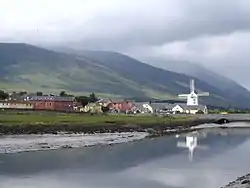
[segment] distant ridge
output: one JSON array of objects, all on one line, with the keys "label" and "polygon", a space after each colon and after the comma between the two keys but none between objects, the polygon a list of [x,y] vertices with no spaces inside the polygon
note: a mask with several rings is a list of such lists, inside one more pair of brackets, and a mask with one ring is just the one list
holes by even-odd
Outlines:
[{"label": "distant ridge", "polygon": [[[175,100],[178,93],[188,92],[190,76],[185,75],[164,70],[160,68],[154,67],[122,54],[114,52],[100,51],[76,51],[72,50],[69,52],[64,51],[56,52],[59,49],[49,50],[27,44],[5,43],[0,43],[0,62],[1,68],[0,72],[1,77],[0,86],[3,89],[24,89],[28,91],[49,91],[59,93],[62,89],[74,93],[81,93],[81,94],[94,92],[106,97],[131,98],[149,98],[169,100]],[[203,99],[203,103],[222,106],[236,106],[243,107],[250,106],[250,100],[246,101],[228,96],[227,92],[204,81],[196,79],[196,85],[199,91],[209,91],[212,95]],[[249,97],[249,91],[246,96]]]}]

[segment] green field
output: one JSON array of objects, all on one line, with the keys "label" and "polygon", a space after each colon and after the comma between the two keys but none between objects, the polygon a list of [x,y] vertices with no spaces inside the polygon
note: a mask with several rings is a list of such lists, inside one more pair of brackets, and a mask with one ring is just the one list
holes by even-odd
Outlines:
[{"label": "green field", "polygon": [[116,125],[135,124],[139,125],[150,124],[168,124],[172,122],[182,122],[191,119],[187,117],[165,117],[149,116],[145,116],[111,115],[101,115],[79,114],[74,114],[47,112],[22,112],[10,111],[0,112],[0,123],[4,125],[20,125],[43,124],[47,125],[60,124],[71,124],[94,125],[108,125],[112,124]]}]

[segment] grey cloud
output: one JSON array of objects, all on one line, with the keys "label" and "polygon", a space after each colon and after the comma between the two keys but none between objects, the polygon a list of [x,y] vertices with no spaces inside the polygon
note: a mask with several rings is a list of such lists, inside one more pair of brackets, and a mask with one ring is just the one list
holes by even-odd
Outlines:
[{"label": "grey cloud", "polygon": [[[155,45],[160,45],[179,40],[186,40],[206,35],[221,35],[239,31],[249,30],[250,26],[250,2],[243,0],[222,0],[218,1],[214,0],[192,0],[188,1],[178,0],[157,0],[117,1],[107,0],[109,6],[101,8],[97,6],[99,1],[93,1],[93,7],[97,7],[96,13],[88,13],[88,9],[84,10],[79,9],[75,10],[78,13],[68,13],[70,8],[70,3],[65,0],[68,3],[62,8],[54,9],[47,13],[46,6],[42,7],[45,10],[43,15],[39,9],[39,16],[33,15],[37,12],[34,9],[31,16],[28,11],[23,13],[25,16],[22,15],[23,19],[32,20],[25,22],[24,26],[29,28],[22,28],[22,23],[10,28],[20,32],[13,33],[12,38],[18,39],[29,40],[33,42],[42,42],[47,39],[48,42],[61,44],[66,43],[73,44],[90,48],[102,48],[123,49],[136,46]],[[84,8],[85,1],[80,2],[76,0],[72,2],[72,8],[77,8],[73,4],[77,2]],[[8,23],[8,17],[1,17],[0,22]],[[33,29],[28,23],[33,23]],[[33,21],[32,17],[36,17]],[[89,19],[84,18],[89,16]],[[36,6],[37,9],[41,7]]]},{"label": "grey cloud", "polygon": [[[157,0],[152,4],[152,8],[144,7],[142,0],[140,6],[137,4],[138,11],[135,9],[111,15],[111,13],[100,15],[89,22],[86,27],[90,29],[87,36],[83,37],[78,43],[91,48],[95,47],[100,48],[122,48],[120,49],[128,48],[132,46],[161,45],[165,43],[181,40],[187,40],[201,36],[218,35],[222,35],[229,34],[236,31],[248,31],[250,28],[250,2],[241,0],[237,1],[228,1],[224,0],[218,1],[205,0],[201,1],[195,0],[188,1],[188,2],[177,0],[173,7],[176,8],[169,13],[168,7],[168,1],[162,0]],[[166,9],[158,7],[156,5],[160,5],[167,8]],[[80,27],[78,31],[82,31]],[[93,28],[94,32],[90,32]]]},{"label": "grey cloud", "polygon": [[145,59],[146,61],[153,57],[156,61],[160,57],[162,58],[158,62],[158,66],[164,67],[164,63],[173,62],[173,60],[177,60],[182,62],[182,64],[188,61],[195,63],[200,64],[213,70],[218,73],[233,79],[248,88],[250,88],[250,84],[247,78],[249,75],[248,70],[250,69],[250,65],[249,61],[250,57],[249,51],[250,47],[250,33],[249,32],[245,33],[234,33],[229,35],[208,37],[202,37],[189,40],[185,41],[179,41],[171,43],[167,43],[161,46],[151,47],[146,48],[147,53],[146,54],[150,54],[149,57],[145,57],[144,53],[139,50],[135,52],[128,52],[133,54],[134,56],[138,55],[138,58]]},{"label": "grey cloud", "polygon": [[[167,59],[179,58],[205,64],[216,71],[219,72],[229,65],[234,68],[225,70],[228,77],[231,77],[245,85],[250,86],[244,79],[247,75],[245,71],[249,66],[250,55],[248,55],[248,50],[250,46],[246,41],[250,41],[250,34],[242,35],[237,34],[250,32],[250,2],[246,0],[191,0],[187,1],[181,0],[108,0],[104,1],[100,0],[91,0],[86,1],[78,0],[60,0],[49,1],[37,0],[31,10],[31,0],[26,0],[21,3],[17,0],[12,0],[12,2],[19,2],[18,7],[13,7],[15,3],[5,6],[1,5],[0,10],[0,40],[5,41],[18,41],[27,42],[35,44],[60,45],[84,49],[101,49],[118,51],[137,57],[148,55],[157,55]],[[216,40],[220,40],[226,46],[221,46]],[[10,14],[14,12],[17,14]]]}]

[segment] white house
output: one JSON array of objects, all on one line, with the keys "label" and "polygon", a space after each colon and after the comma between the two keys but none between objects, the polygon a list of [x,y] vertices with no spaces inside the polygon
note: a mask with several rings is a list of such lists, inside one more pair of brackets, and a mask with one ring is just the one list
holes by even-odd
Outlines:
[{"label": "white house", "polygon": [[0,101],[0,109],[33,109],[34,107],[35,106],[31,103],[24,102],[8,101]]},{"label": "white house", "polygon": [[180,113],[195,114],[200,111],[201,112],[205,114],[209,113],[208,112],[207,106],[205,105],[190,106],[186,104],[177,104],[172,108],[172,112],[175,113]]},{"label": "white house", "polygon": [[135,103],[136,108],[138,112],[143,113],[154,113],[152,112],[161,113],[171,113],[175,114],[178,113],[195,114],[200,111],[201,112],[205,114],[209,113],[208,112],[207,108],[205,105],[201,105],[193,106],[195,105],[190,106],[184,103],[177,103],[173,104],[167,103],[150,103],[152,104],[144,103]]},{"label": "white house", "polygon": [[153,113],[154,111],[153,107],[148,103],[138,102],[136,102],[134,103],[135,107],[134,112],[137,113],[137,112],[142,113]]}]

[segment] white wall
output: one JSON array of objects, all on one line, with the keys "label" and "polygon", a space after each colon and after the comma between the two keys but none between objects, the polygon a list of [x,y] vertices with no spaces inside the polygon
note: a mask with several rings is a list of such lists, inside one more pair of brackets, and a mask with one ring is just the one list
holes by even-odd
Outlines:
[{"label": "white wall", "polygon": [[176,113],[177,112],[183,113],[184,111],[184,110],[181,106],[177,105],[174,107],[173,107],[172,111]]},{"label": "white wall", "polygon": [[200,110],[196,109],[194,110],[190,110],[190,114],[195,114]]},{"label": "white wall", "polygon": [[192,105],[195,106],[198,106],[198,95],[193,92],[189,94],[187,98],[187,105],[191,105],[190,106]]},{"label": "white wall", "polygon": [[0,109],[10,109],[8,108],[15,109],[33,109],[34,107],[34,105],[22,103],[12,103],[4,102],[0,102]]},{"label": "white wall", "polygon": [[10,104],[8,103],[2,103],[2,101],[0,104],[0,108],[10,108]]}]

